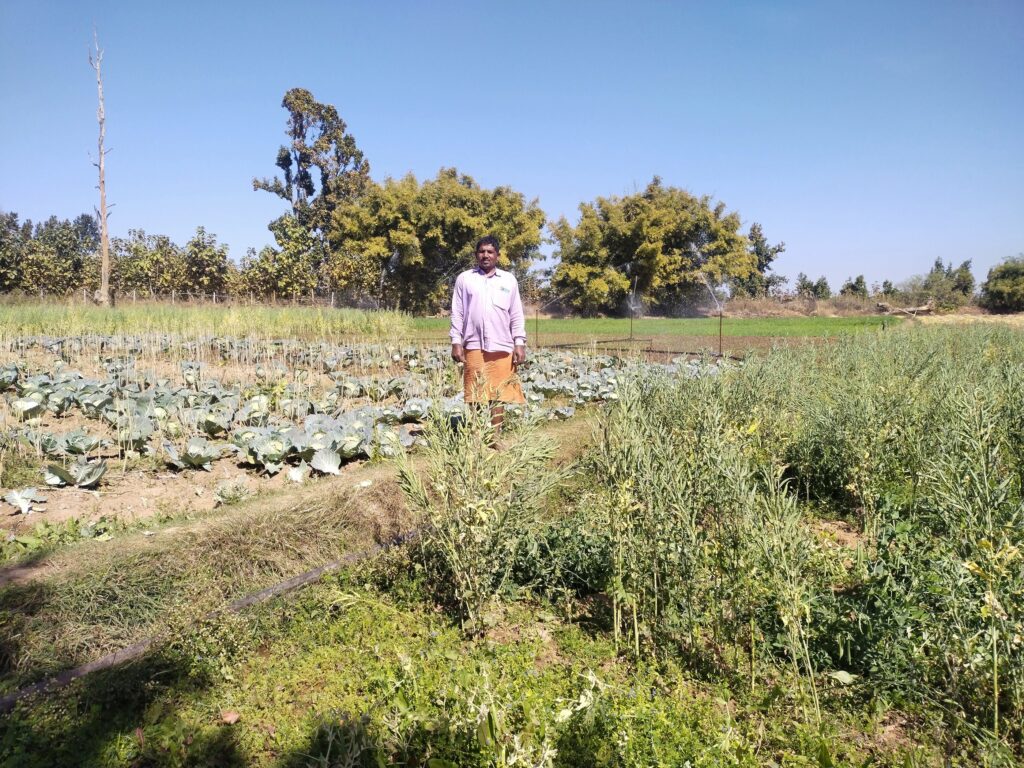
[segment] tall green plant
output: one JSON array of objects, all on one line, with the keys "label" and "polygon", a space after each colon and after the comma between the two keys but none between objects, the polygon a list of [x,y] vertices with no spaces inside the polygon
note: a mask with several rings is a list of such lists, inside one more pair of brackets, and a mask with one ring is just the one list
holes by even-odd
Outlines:
[{"label": "tall green plant", "polygon": [[874,645],[875,666],[884,675],[902,668],[955,705],[967,718],[987,724],[996,739],[1006,732],[1006,722],[1019,739],[1024,709],[1024,572],[1021,555],[1024,544],[1024,509],[1018,472],[1012,471],[1013,461],[992,397],[980,390],[962,390],[956,395],[959,416],[949,427],[942,450],[927,465],[915,504],[888,519],[874,571],[883,576],[874,587],[876,597],[887,610],[875,619],[881,629]]},{"label": "tall green plant", "polygon": [[477,630],[486,605],[506,587],[520,547],[526,546],[539,528],[538,513],[546,495],[556,484],[561,474],[552,466],[553,444],[528,423],[505,433],[503,450],[492,449],[496,437],[487,412],[470,410],[457,427],[446,414],[434,409],[422,430],[425,446],[417,460],[398,454],[400,484],[410,504],[421,516],[419,555],[438,581],[436,586],[454,602],[466,628]]},{"label": "tall green plant", "polygon": [[[805,687],[801,692],[805,701],[809,699],[813,708],[814,722],[821,726],[821,712],[814,663],[811,650],[812,638],[809,626],[813,618],[812,605],[816,597],[816,585],[812,582],[814,552],[815,546],[804,525],[795,497],[787,491],[780,475],[765,478],[766,492],[758,495],[760,519],[758,542],[764,559],[763,572],[767,580],[784,630],[785,646],[797,680],[805,681]],[[810,719],[805,705],[805,719]]]}]

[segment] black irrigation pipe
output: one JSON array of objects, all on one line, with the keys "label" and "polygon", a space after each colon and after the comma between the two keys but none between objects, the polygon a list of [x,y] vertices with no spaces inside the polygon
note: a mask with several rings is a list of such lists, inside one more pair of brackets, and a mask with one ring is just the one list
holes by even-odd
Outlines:
[{"label": "black irrigation pipe", "polygon": [[[204,615],[203,620],[210,619],[223,612],[236,613],[245,608],[314,583],[328,573],[357,564],[363,560],[411,540],[419,534],[419,530],[414,530],[367,549],[349,553],[334,561],[292,577],[252,594],[237,599]],[[97,659],[22,688],[0,698],[0,713],[9,713],[19,701],[31,695],[51,692],[65,687],[74,681],[95,672],[114,668],[142,656],[153,647],[168,639],[165,635],[154,635],[125,648],[117,650]]]}]

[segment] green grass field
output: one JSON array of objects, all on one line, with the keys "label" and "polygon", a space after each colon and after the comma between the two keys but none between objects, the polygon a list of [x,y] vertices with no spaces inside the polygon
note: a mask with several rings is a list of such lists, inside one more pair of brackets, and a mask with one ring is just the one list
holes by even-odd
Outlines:
[{"label": "green grass field", "polygon": [[[876,316],[848,317],[723,318],[722,335],[729,337],[820,337],[894,326],[902,321],[896,318]],[[527,333],[541,337],[574,335],[582,337],[608,337],[627,338],[630,334],[630,320],[626,318],[576,318],[536,319],[528,318]],[[718,317],[705,318],[661,318],[639,319],[632,322],[633,337],[663,337],[667,336],[690,337],[717,336],[719,329]],[[441,332],[448,330],[448,318],[414,318],[411,325],[416,332]]]},{"label": "green grass field", "polygon": [[[447,343],[449,320],[443,317],[415,317],[397,312],[293,306],[173,305],[165,303],[140,302],[109,309],[80,304],[38,303],[0,304],[0,343],[31,335],[63,336],[136,334],[141,335],[170,335],[183,338],[228,337],[340,342],[359,341],[442,344]],[[606,352],[631,353],[655,350],[665,353],[690,353],[719,347],[719,319],[713,318],[654,318],[633,320],[632,327],[629,318],[575,318],[527,319],[530,347],[597,345]],[[724,318],[721,327],[723,352],[741,353],[774,345],[777,340],[819,339],[896,326],[903,321],[897,318],[870,316],[844,317]]]}]

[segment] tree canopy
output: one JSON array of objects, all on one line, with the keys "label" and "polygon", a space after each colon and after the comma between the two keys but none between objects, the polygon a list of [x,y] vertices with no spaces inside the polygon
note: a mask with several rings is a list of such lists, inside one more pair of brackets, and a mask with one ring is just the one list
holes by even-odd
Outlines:
[{"label": "tree canopy", "polygon": [[940,309],[948,310],[957,308],[967,303],[973,298],[975,287],[975,279],[971,270],[971,261],[967,260],[955,267],[952,261],[946,265],[941,258],[937,258],[928,273],[914,276],[902,282],[893,294],[896,299],[916,304],[932,302]]},{"label": "tree canopy", "polygon": [[580,206],[580,222],[573,227],[564,217],[550,227],[558,248],[555,255],[559,261],[552,278],[553,287],[573,309],[586,314],[622,312],[634,286],[636,299],[673,315],[706,292],[706,283],[717,285],[749,277],[756,268],[756,257],[749,249],[747,240],[740,232],[739,214],[727,212],[725,204],[705,196],[699,198],[679,188],[664,185],[656,176],[642,193],[621,197],[602,197]]},{"label": "tree canopy", "polygon": [[334,106],[317,101],[309,90],[293,87],[284,94],[282,106],[289,114],[286,130],[289,144],[279,147],[276,162],[284,177],[253,179],[253,190],[266,190],[288,202],[291,209],[269,225],[280,251],[265,248],[251,264],[260,271],[249,283],[284,293],[305,292],[318,284],[317,273],[330,258],[331,250],[328,231],[335,208],[362,197],[369,183],[369,164]]},{"label": "tree canopy", "polygon": [[989,271],[987,278],[982,287],[980,304],[991,311],[1000,313],[1024,311],[1024,253],[1015,257],[1009,258]]},{"label": "tree canopy", "polygon": [[0,212],[0,291],[7,292],[21,287],[21,280],[22,264],[27,244],[32,239],[32,221],[20,222],[18,214],[13,212]]},{"label": "tree canopy", "polygon": [[801,272],[797,276],[795,284],[795,290],[797,295],[803,298],[809,298],[824,300],[831,298],[832,294],[831,288],[827,280],[824,276],[819,277],[817,281],[812,281],[806,274]]},{"label": "tree canopy", "polygon": [[34,225],[29,221],[19,227],[16,213],[4,216],[4,241],[0,248],[0,267],[5,281],[13,281],[10,286],[32,293],[42,290],[52,293],[67,293],[86,285],[94,289],[98,284],[98,262],[90,270],[90,261],[97,257],[100,237],[98,223],[94,216],[83,213],[73,220],[62,220],[54,216]]},{"label": "tree canopy", "polygon": [[270,192],[290,203],[292,214],[300,225],[317,233],[325,232],[334,209],[339,203],[359,196],[369,180],[369,165],[334,106],[318,102],[307,89],[291,88],[283,97],[282,106],[289,114],[286,131],[290,143],[279,148],[275,164],[282,171],[283,177],[253,179],[253,188]]},{"label": "tree canopy", "polygon": [[434,311],[450,300],[450,285],[459,272],[471,266],[474,242],[484,234],[494,234],[501,242],[501,266],[522,273],[538,257],[545,217],[536,200],[530,201],[509,187],[483,188],[473,178],[452,168],[444,168],[432,179],[420,183],[413,175],[369,185],[364,195],[337,208],[330,233],[333,254],[325,266],[327,281],[335,288],[374,297],[377,304],[415,311]]},{"label": "tree canopy", "polygon": [[746,277],[738,277],[734,279],[731,286],[734,294],[755,297],[765,297],[778,290],[787,282],[783,276],[769,273],[772,264],[785,249],[785,243],[781,242],[775,245],[770,244],[759,223],[753,222],[747,235],[749,249],[755,260],[754,270]]},{"label": "tree canopy", "polygon": [[852,296],[862,298],[868,298],[868,289],[864,275],[857,275],[856,278],[847,278],[840,290],[840,296]]},{"label": "tree canopy", "polygon": [[184,283],[186,290],[202,293],[222,293],[226,290],[229,272],[228,249],[226,245],[217,243],[216,236],[200,226],[184,248]]},{"label": "tree canopy", "polygon": [[185,257],[181,249],[165,235],[148,235],[142,230],[129,230],[127,238],[114,238],[112,242],[113,266],[112,280],[116,290],[123,292],[136,291],[148,295],[170,294],[174,290],[183,291],[185,267]]},{"label": "tree canopy", "polygon": [[277,295],[283,297],[306,294],[318,287],[323,253],[318,247],[315,233],[301,224],[296,216],[288,213],[271,222],[269,226],[279,247],[265,246],[255,257],[249,256],[242,262],[241,283],[244,290],[265,296]]},{"label": "tree canopy", "polygon": [[[267,191],[285,201],[288,208],[268,224],[275,245],[250,251],[238,266],[228,259],[227,248],[201,226],[184,246],[134,228],[113,241],[111,284],[116,290],[154,296],[181,293],[253,294],[287,298],[329,291],[345,302],[431,313],[448,304],[451,284],[459,271],[472,265],[473,243],[484,234],[495,234],[501,242],[501,265],[517,274],[524,293],[560,300],[565,308],[583,314],[623,314],[641,305],[666,315],[681,314],[706,305],[711,291],[758,297],[777,295],[787,280],[771,270],[786,243],[771,244],[758,221],[742,234],[740,217],[722,202],[665,184],[657,176],[640,192],[582,202],[575,225],[563,217],[549,225],[537,202],[508,186],[486,188],[453,167],[442,167],[435,177],[421,182],[414,175],[373,181],[369,163],[335,106],[318,101],[307,88],[290,88],[284,95],[286,142],[278,148],[275,163],[280,175],[252,180],[253,189]],[[97,217],[85,213],[72,220],[20,221],[16,213],[0,211],[0,291],[60,294],[95,289],[101,284],[101,230]],[[869,290],[863,275],[847,279],[838,293],[863,297],[871,293],[907,301],[934,300],[939,308],[955,308],[974,299],[975,285],[970,259],[956,266],[937,258],[930,271],[895,286],[889,279]],[[996,312],[1024,309],[1019,295],[1024,254],[992,269],[982,291],[981,304]],[[794,283],[797,296],[830,299],[833,292],[824,276],[814,281],[801,272]],[[529,271],[540,255],[546,223],[555,248],[552,267],[544,272]]]}]

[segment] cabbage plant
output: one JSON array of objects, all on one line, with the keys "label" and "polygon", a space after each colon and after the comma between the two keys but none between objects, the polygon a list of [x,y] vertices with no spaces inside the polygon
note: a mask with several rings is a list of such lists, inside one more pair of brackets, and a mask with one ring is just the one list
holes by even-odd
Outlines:
[{"label": "cabbage plant", "polygon": [[0,367],[0,390],[10,389],[16,385],[20,376],[20,371],[16,363],[10,363]]},{"label": "cabbage plant", "polygon": [[45,409],[44,400],[46,396],[39,392],[33,392],[27,396],[13,400],[10,404],[12,409],[19,419],[26,420],[39,416]]},{"label": "cabbage plant", "polygon": [[38,505],[45,503],[46,499],[38,493],[37,489],[32,487],[11,491],[3,497],[5,502],[13,506],[18,510],[20,514],[29,514],[34,511],[38,511]]},{"label": "cabbage plant", "polygon": [[52,486],[62,486],[66,485],[84,488],[90,488],[96,486],[105,474],[107,470],[107,463],[102,460],[90,463],[83,457],[67,468],[57,464],[49,464],[43,471],[46,484]]},{"label": "cabbage plant", "polygon": [[162,446],[166,456],[167,463],[178,469],[192,468],[210,471],[212,467],[212,462],[220,458],[222,454],[222,450],[201,437],[195,436],[190,439],[183,450],[179,451],[173,444],[168,441],[163,442]]}]

